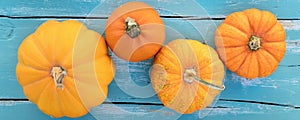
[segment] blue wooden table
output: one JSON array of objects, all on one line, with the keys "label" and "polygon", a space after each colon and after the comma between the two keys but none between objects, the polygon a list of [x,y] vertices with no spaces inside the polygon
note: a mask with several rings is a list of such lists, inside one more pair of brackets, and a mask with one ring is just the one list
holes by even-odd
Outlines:
[{"label": "blue wooden table", "polygon": [[[228,15],[233,12],[242,10],[253,7],[273,12],[278,18],[286,30],[287,36],[286,42],[287,48],[285,56],[277,69],[270,77],[255,79],[251,81],[240,77],[229,71],[226,72],[226,76],[224,81],[226,88],[216,99],[214,103],[209,107],[205,109],[189,115],[181,115],[163,106],[155,94],[151,86],[149,75],[152,59],[136,63],[130,63],[117,58],[112,52],[110,54],[116,65],[117,72],[114,81],[110,84],[109,89],[108,97],[103,104],[92,109],[88,115],[78,118],[82,119],[174,119],[178,118],[183,119],[225,120],[240,119],[244,120],[261,119],[299,119],[300,115],[300,28],[300,1],[294,0],[195,0],[141,0],[153,6],[158,11],[166,25],[167,33],[166,43],[177,38],[185,38],[196,39],[206,43],[214,47],[214,34],[217,27],[224,19]],[[28,101],[24,95],[21,87],[18,83],[15,76],[15,68],[17,61],[17,51],[18,47],[24,38],[35,30],[39,25],[47,20],[54,19],[61,21],[71,19],[80,21],[86,24],[89,28],[97,31],[103,33],[106,20],[110,13],[118,6],[130,0],[68,0],[64,1],[56,0],[0,0],[0,119],[24,119],[28,120],[53,119],[42,113],[35,105]],[[71,119],[66,117],[58,119]]]}]

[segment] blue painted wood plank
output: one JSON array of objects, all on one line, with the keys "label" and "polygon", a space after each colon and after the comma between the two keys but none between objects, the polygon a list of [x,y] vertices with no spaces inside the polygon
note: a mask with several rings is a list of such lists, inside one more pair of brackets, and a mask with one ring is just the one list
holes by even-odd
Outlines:
[{"label": "blue painted wood plank", "polygon": [[[80,120],[102,120],[135,119],[151,120],[156,119],[162,119],[173,120],[177,118],[181,120],[193,119],[214,120],[218,120],[220,119],[225,120],[240,119],[244,120],[263,119],[280,119],[297,120],[300,113],[300,111],[293,108],[259,104],[232,102],[220,101],[216,104],[221,107],[208,108],[198,111],[197,111],[192,114],[181,115],[170,109],[164,107],[160,105],[146,105],[124,104],[103,104],[91,109],[90,113],[77,119]],[[52,118],[39,111],[35,105],[29,102],[23,101],[2,101],[0,104],[0,117],[9,120],[19,119],[22,118],[22,120],[48,120],[52,119]],[[56,120],[71,120],[71,118],[64,117]]]},{"label": "blue painted wood plank", "polygon": [[[253,0],[249,1],[243,0],[209,0],[211,1],[203,0],[150,0],[137,0],[145,2],[157,9],[160,15],[167,16],[173,15],[194,16],[201,17],[201,18],[209,16],[214,17],[224,17],[232,12],[239,11],[253,7],[270,11],[280,18],[287,18],[291,19],[296,18],[300,18],[300,9],[298,9],[300,2],[296,0]],[[49,0],[38,0],[34,1],[28,0],[24,0],[20,1],[16,0],[11,1],[7,0],[2,0],[0,3],[0,15],[15,16],[84,16],[103,16],[107,17],[115,8],[124,3],[130,1],[135,1],[133,0],[78,0],[74,1],[70,0],[61,1]],[[92,11],[97,7],[102,8],[93,13]]]},{"label": "blue painted wood plank", "polygon": [[[298,25],[299,21],[295,20],[293,21],[281,21],[287,30],[287,52],[285,57],[276,71],[276,72],[269,77],[261,79],[256,79],[252,81],[248,81],[237,76],[231,72],[227,72],[225,84],[227,89],[221,94],[221,98],[232,99],[242,99],[289,104],[300,105],[300,102],[296,98],[300,98],[299,92],[300,80],[300,74],[296,73],[299,71],[300,67],[287,67],[290,65],[299,65],[298,61],[300,58],[300,47],[298,43],[299,41],[299,36],[295,33],[299,32]],[[24,38],[31,33],[43,22],[48,19],[0,19],[1,26],[0,30],[8,30],[7,35],[2,35],[7,38],[0,40],[0,57],[6,59],[0,59],[1,68],[0,71],[0,98],[26,98],[23,94],[22,90],[15,77],[15,68],[17,61],[17,50],[19,45]],[[149,78],[149,70],[151,67],[151,60],[148,60],[137,63],[129,63],[118,58],[112,54],[112,58],[117,65],[117,71],[116,78],[109,87],[109,93],[107,101],[120,102],[128,101],[131,102],[137,102],[160,103],[160,102],[152,89]],[[175,19],[163,19],[167,27],[167,42],[176,38],[185,38],[198,39],[211,45],[213,44],[213,38],[216,27],[221,21],[189,20]],[[88,27],[97,31],[103,34],[103,26],[106,24],[104,18],[99,20],[82,20]],[[148,87],[144,87],[143,91],[136,94],[129,91],[136,84],[143,87],[148,85]],[[130,71],[129,76],[133,79],[128,79],[123,75],[121,74],[124,69]],[[134,83],[128,83],[132,80]],[[279,97],[278,94],[284,95]],[[195,24],[194,28],[191,24]],[[199,29],[200,33],[196,30]],[[214,22],[217,25],[213,25]]]},{"label": "blue painted wood plank", "polygon": [[[27,120],[50,120],[53,118],[41,112],[35,105],[30,102],[26,101],[1,101],[0,104],[0,117],[1,119],[12,120],[18,119]],[[88,115],[77,118],[79,120],[96,120],[93,116],[88,114]],[[72,120],[72,118],[64,117],[61,118],[57,120]]]}]

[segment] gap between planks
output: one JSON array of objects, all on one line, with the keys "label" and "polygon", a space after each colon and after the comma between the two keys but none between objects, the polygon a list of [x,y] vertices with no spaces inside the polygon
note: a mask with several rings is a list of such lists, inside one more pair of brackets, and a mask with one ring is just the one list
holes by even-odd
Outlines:
[{"label": "gap between planks", "polygon": [[[300,109],[300,106],[296,106],[287,104],[283,104],[270,102],[254,101],[250,100],[245,100],[229,99],[218,99],[217,101],[233,102],[244,103],[257,104],[273,106],[283,107],[296,109]],[[159,103],[150,103],[134,102],[103,102],[103,104],[124,104],[141,105],[148,105],[159,106],[163,106],[163,104]],[[29,100],[28,99],[20,98],[2,98],[1,97],[0,102],[29,102]],[[222,106],[209,106],[206,108],[228,108],[230,107]]]},{"label": "gap between planks", "polygon": [[[89,16],[91,17],[87,16],[86,17],[84,16],[14,16],[0,15],[0,18],[4,18],[17,19],[43,19],[47,18],[56,19],[108,19],[108,17],[95,17]],[[188,20],[225,20],[225,18],[213,18],[205,17],[189,16],[159,16],[162,18],[180,18]],[[300,18],[278,18],[278,20],[300,20]]]}]

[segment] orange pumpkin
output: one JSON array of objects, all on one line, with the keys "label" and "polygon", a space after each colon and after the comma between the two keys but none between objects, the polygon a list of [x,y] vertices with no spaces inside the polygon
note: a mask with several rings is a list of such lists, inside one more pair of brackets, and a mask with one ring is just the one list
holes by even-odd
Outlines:
[{"label": "orange pumpkin", "polygon": [[153,65],[151,72],[151,80],[153,87],[162,103],[167,107],[172,109],[180,113],[190,114],[195,111],[206,107],[211,104],[216,95],[219,94],[220,90],[224,89],[222,82],[224,75],[224,67],[222,62],[213,48],[194,40],[187,40],[180,39],[172,41],[162,48],[155,57]]},{"label": "orange pumpkin", "polygon": [[108,55],[107,47],[103,38],[96,32],[88,29],[80,22],[70,20],[62,22],[52,20],[44,23],[32,34],[25,39],[20,46],[18,52],[18,63],[16,69],[16,75],[19,82],[23,89],[24,93],[30,101],[36,104],[41,111],[53,117],[60,117],[64,116],[73,117],[78,117],[87,114],[90,108],[98,105],[102,103],[106,97],[108,90],[107,86],[112,81],[115,70],[111,59]]},{"label": "orange pumpkin", "polygon": [[286,34],[283,27],[277,20],[275,16],[271,13],[267,11],[261,11],[257,9],[248,9],[248,10],[233,13],[226,17],[225,21],[219,26],[216,32],[215,41],[216,46],[219,54],[222,60],[226,65],[228,69],[234,72],[240,76],[251,79],[258,77],[265,77],[273,73],[282,59],[284,55],[286,50],[286,46],[285,42]]},{"label": "orange pumpkin", "polygon": [[148,59],[155,55],[159,50],[164,41],[165,37],[165,31],[164,27],[163,22],[157,12],[150,6],[142,2],[128,2],[118,8],[112,13],[108,19],[106,27],[106,35],[107,43],[111,49],[117,56],[121,58],[132,62],[136,62]]}]

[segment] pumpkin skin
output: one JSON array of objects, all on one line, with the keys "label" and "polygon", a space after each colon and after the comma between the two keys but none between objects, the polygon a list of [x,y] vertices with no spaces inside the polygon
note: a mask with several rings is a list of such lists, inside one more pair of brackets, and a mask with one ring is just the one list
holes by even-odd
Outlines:
[{"label": "pumpkin skin", "polygon": [[200,83],[188,77],[193,76],[205,81],[216,86],[222,86],[222,82],[224,75],[224,66],[214,49],[206,45],[194,40],[188,40],[178,39],[172,41],[162,48],[155,57],[152,68],[151,73],[151,79],[152,85],[158,96],[160,100],[165,106],[174,110],[179,113],[184,114],[189,114],[193,112],[204,108],[211,104],[216,95],[218,95],[224,87],[220,87],[219,90]]},{"label": "pumpkin skin", "polygon": [[228,69],[234,72],[239,76],[251,79],[258,77],[264,77],[268,76],[275,71],[279,63],[284,56],[286,49],[286,45],[285,41],[286,35],[284,29],[273,14],[267,11],[262,11],[257,9],[251,8],[253,9],[248,9],[241,12],[237,12],[233,13],[226,17],[225,21],[219,26],[216,32],[215,39],[215,43],[218,52],[223,62],[224,62]]},{"label": "pumpkin skin", "polygon": [[69,20],[61,22],[52,20],[44,23],[32,34],[25,39],[20,46],[18,52],[18,63],[16,69],[16,75],[19,82],[23,89],[24,93],[31,102],[35,103],[42,112],[56,118],[59,117],[66,116],[74,118],[87,114],[90,108],[101,104],[107,96],[108,89],[107,87],[113,78],[115,70],[114,65],[111,59],[108,55],[107,47],[103,38],[100,34],[87,28],[80,22]]},{"label": "pumpkin skin", "polygon": [[[158,13],[150,6],[142,2],[128,2],[116,9],[109,17],[107,21],[106,28],[106,37],[107,43],[110,48],[118,57],[131,62],[137,62],[148,59],[154,56],[159,50],[164,42],[165,38],[165,31],[163,22],[160,17]],[[129,29],[131,24],[135,25],[137,29]]]}]

